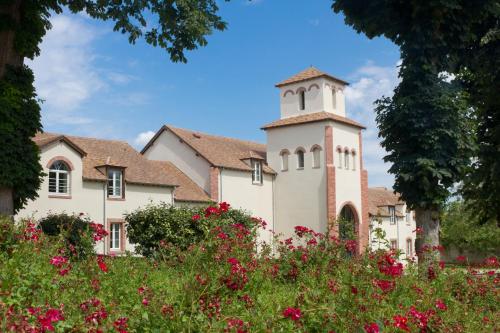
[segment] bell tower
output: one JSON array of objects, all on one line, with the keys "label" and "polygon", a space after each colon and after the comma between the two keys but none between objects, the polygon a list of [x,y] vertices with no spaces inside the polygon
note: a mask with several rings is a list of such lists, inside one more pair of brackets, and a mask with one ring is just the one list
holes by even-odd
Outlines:
[{"label": "bell tower", "polygon": [[303,71],[275,85],[280,89],[280,101],[281,119],[304,115],[312,113],[323,112],[327,112],[344,117],[346,116],[345,107],[344,88],[348,83],[323,72],[313,67],[309,67]]}]

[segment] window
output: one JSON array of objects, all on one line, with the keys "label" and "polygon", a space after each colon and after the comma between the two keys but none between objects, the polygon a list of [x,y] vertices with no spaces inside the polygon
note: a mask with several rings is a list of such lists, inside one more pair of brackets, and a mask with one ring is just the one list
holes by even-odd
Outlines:
[{"label": "window", "polygon": [[388,206],[388,209],[390,218],[390,222],[391,224],[395,224],[396,222],[396,215],[395,206]]},{"label": "window", "polygon": [[352,170],[356,170],[356,154],[354,150],[351,152],[352,156]]},{"label": "window", "polygon": [[409,237],[406,241],[406,255],[407,257],[411,257],[413,256],[412,245],[412,239],[410,238]]},{"label": "window", "polygon": [[297,168],[299,169],[303,169],[304,167],[304,151],[300,149],[296,151],[297,157]]},{"label": "window", "polygon": [[281,155],[281,171],[287,171],[288,169],[288,164],[289,154],[288,150],[283,150],[280,155]]},{"label": "window", "polygon": [[121,238],[122,230],[122,223],[111,223],[110,226],[110,246],[109,244],[110,250],[112,250],[118,251],[122,250]]},{"label": "window", "polygon": [[391,239],[390,242],[391,249],[396,250],[398,249],[397,240],[395,239]]},{"label": "window", "polygon": [[406,212],[405,221],[406,219],[406,224],[409,225],[410,225],[411,221],[411,212],[412,211],[408,210]]},{"label": "window", "polygon": [[344,153],[344,166],[347,171],[349,168],[349,152],[347,149]]},{"label": "window", "polygon": [[342,168],[342,153],[341,149],[336,150],[338,151],[338,167],[341,168]]},{"label": "window", "polygon": [[108,197],[115,198],[122,198],[122,172],[121,170],[111,169],[112,170],[108,170]]},{"label": "window", "polygon": [[318,146],[316,146],[312,149],[313,161],[312,167],[315,168],[320,168],[321,162],[321,148]]},{"label": "window", "polygon": [[252,183],[255,184],[262,184],[262,166],[261,161],[255,160],[251,160],[251,165],[253,170],[252,173]]},{"label": "window", "polygon": [[301,110],[305,110],[305,90],[301,90],[299,93],[299,109]]},{"label": "window", "polygon": [[332,88],[332,108],[335,109],[336,109],[336,92],[334,88]]},{"label": "window", "polygon": [[65,162],[58,160],[51,165],[49,169],[49,193],[59,195],[69,195],[70,191],[70,170],[68,166]]}]

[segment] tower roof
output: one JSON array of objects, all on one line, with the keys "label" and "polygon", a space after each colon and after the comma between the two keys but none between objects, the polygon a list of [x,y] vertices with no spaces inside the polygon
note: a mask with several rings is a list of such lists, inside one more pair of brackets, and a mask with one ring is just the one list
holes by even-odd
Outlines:
[{"label": "tower roof", "polygon": [[304,81],[322,77],[330,79],[346,85],[350,84],[345,81],[335,77],[323,72],[312,66],[308,68],[289,78],[277,84],[276,83],[276,87],[281,87],[290,84]]}]

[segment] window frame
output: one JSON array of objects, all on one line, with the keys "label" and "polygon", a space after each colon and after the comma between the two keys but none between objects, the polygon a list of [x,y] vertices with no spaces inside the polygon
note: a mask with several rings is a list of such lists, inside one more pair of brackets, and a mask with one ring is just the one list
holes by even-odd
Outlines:
[{"label": "window frame", "polygon": [[[107,171],[107,197],[110,199],[123,199],[124,197],[124,174],[123,169],[111,168],[110,167]],[[116,185],[117,177],[115,177],[116,174],[120,174],[119,185],[119,186]],[[116,195],[115,191],[118,187],[120,189],[120,193]],[[110,174],[113,174],[112,178],[110,178]],[[110,180],[112,183],[111,187],[110,185]],[[110,193],[110,188],[112,191],[111,195]]]},{"label": "window frame", "polygon": [[406,256],[409,257],[413,257],[413,242],[412,238],[407,238],[406,241]]},{"label": "window frame", "polygon": [[280,152],[281,164],[281,171],[288,171],[289,167],[289,155],[290,155],[289,151],[285,149]]},{"label": "window frame", "polygon": [[251,158],[252,176],[252,184],[257,185],[261,185],[263,181],[262,167],[262,163],[260,160],[252,159]]},{"label": "window frame", "polygon": [[[398,250],[398,243],[397,239],[390,239],[390,249],[393,250]],[[395,245],[395,246],[392,245],[396,244]]]},{"label": "window frame", "polygon": [[344,153],[344,168],[347,170],[349,170],[350,160],[349,162],[350,158],[349,157],[350,155],[348,150],[345,150]]},{"label": "window frame", "polygon": [[[303,170],[305,166],[305,150],[301,148],[298,148],[295,153],[297,158],[297,170]],[[299,157],[302,156],[302,158]]]},{"label": "window frame", "polygon": [[299,109],[300,111],[304,111],[306,106],[305,97],[305,89],[301,89],[303,90],[300,90],[298,95],[299,97]]},{"label": "window frame", "polygon": [[332,109],[335,110],[337,109],[336,92],[336,89],[334,88],[331,89],[332,95]]},{"label": "window frame", "polygon": [[[107,229],[109,233],[107,237],[107,249],[110,254],[123,253],[125,252],[126,240],[124,223],[123,219],[108,219],[108,229]],[[116,234],[114,233],[113,226],[118,225],[118,239],[115,238]],[[118,247],[114,246],[117,240],[118,242]]]},{"label": "window frame", "polygon": [[392,205],[389,205],[388,208],[389,216],[391,225],[395,225],[397,221],[396,212],[396,207]]},{"label": "window frame", "polygon": [[311,150],[312,156],[312,168],[315,169],[321,168],[321,152],[322,150],[320,146],[316,145],[314,146],[313,146]]},{"label": "window frame", "polygon": [[[71,194],[71,168],[69,164],[63,160],[58,159],[53,162],[49,165],[48,182],[48,195],[56,197],[69,197]],[[66,192],[60,192],[61,182],[61,176],[62,174],[66,175]],[[62,165],[66,168],[66,170],[58,169],[53,168],[58,163]],[[51,191],[51,178],[56,183],[53,185],[55,188],[55,192]],[[51,174],[55,174],[55,179],[51,177]]]}]

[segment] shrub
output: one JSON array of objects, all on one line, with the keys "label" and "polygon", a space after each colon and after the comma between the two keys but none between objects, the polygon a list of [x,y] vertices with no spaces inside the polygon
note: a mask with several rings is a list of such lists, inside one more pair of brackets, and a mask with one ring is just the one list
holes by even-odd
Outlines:
[{"label": "shrub", "polygon": [[95,254],[94,243],[92,237],[93,234],[92,223],[89,218],[84,216],[83,214],[77,215],[71,215],[64,213],[50,213],[49,215],[39,220],[39,226],[43,233],[54,238],[61,237],[65,240],[66,249],[70,255],[82,258]]},{"label": "shrub", "polygon": [[0,253],[6,253],[12,249],[19,240],[21,236],[19,232],[17,227],[11,217],[0,215]]},{"label": "shrub", "polygon": [[243,211],[230,208],[228,204],[222,203],[217,206],[199,207],[180,207],[174,206],[164,203],[158,204],[150,204],[143,208],[138,209],[130,213],[125,216],[127,232],[127,235],[130,241],[135,244],[135,249],[137,253],[149,257],[156,255],[160,249],[164,252],[176,252],[179,250],[185,250],[190,246],[199,242],[207,236],[210,229],[210,225],[209,221],[216,216],[220,225],[228,225],[238,223],[242,224],[247,227],[254,227],[255,223],[250,216]]},{"label": "shrub", "polygon": [[449,204],[446,208],[442,218],[441,227],[441,238],[442,244],[446,247],[450,247],[454,246],[461,250],[467,250],[482,254],[496,254],[500,253],[500,229],[497,225],[496,221],[490,221],[484,224],[480,224],[479,218],[467,209],[463,201],[456,201]]}]

